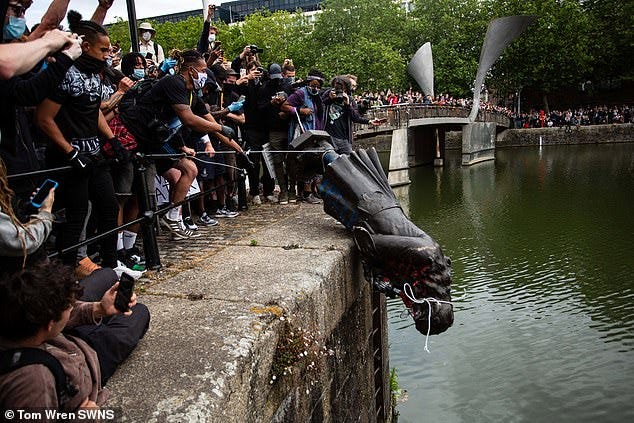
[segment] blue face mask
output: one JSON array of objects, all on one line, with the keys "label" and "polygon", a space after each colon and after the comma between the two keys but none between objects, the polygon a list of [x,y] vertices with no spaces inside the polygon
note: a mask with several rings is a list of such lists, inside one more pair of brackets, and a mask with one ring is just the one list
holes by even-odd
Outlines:
[{"label": "blue face mask", "polygon": [[145,70],[143,69],[134,69],[133,72],[133,76],[138,79],[143,79],[145,76]]},{"label": "blue face mask", "polygon": [[3,34],[4,40],[13,40],[17,39],[23,35],[26,29],[26,22],[25,18],[10,16],[9,21],[4,27]]}]

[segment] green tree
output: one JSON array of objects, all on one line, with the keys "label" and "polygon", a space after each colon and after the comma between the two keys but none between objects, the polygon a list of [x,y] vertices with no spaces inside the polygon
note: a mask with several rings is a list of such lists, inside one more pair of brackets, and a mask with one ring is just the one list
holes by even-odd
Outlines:
[{"label": "green tree", "polygon": [[250,15],[239,25],[233,25],[225,32],[221,31],[220,38],[223,42],[226,58],[230,60],[238,55],[246,45],[253,44],[265,50],[259,56],[263,64],[282,63],[285,58],[292,58],[295,66],[300,68],[308,65],[305,59],[306,46],[309,45],[310,34],[312,27],[306,18],[300,14],[294,14],[284,11],[273,12],[263,11]]},{"label": "green tree", "polygon": [[344,0],[326,0],[322,6],[322,13],[318,15],[309,42],[305,47],[308,62],[313,64],[329,77],[339,74],[353,73],[359,77],[359,85],[360,89],[389,88],[405,88],[405,61],[401,53],[406,43],[405,27],[406,23],[406,14],[397,3],[390,0],[359,0],[352,2]]},{"label": "green tree", "polygon": [[591,23],[590,34],[593,42],[588,45],[594,57],[594,64],[593,79],[598,80],[621,77],[630,80],[634,79],[634,2],[617,0],[587,0],[582,2],[582,7],[591,17]]},{"label": "green tree", "polygon": [[455,96],[471,96],[473,82],[476,74],[481,48],[490,18],[488,8],[482,6],[482,2],[478,0],[416,0],[410,16],[412,20],[408,28],[409,34],[407,51],[410,59],[420,46],[427,42],[431,42],[434,65],[435,93],[450,93]]},{"label": "green tree", "polygon": [[565,0],[539,0],[532,2],[517,0],[498,0],[493,2],[493,8],[498,16],[525,14],[538,16],[536,22],[528,28],[526,33],[508,47],[503,56],[494,66],[492,73],[491,84],[500,90],[509,92],[521,89],[530,90],[542,94],[544,109],[548,110],[548,95],[556,90],[567,89],[577,89],[580,83],[586,80],[592,71],[592,57],[589,47],[593,41],[591,16],[584,12],[579,1]]},{"label": "green tree", "polygon": [[[160,23],[151,22],[152,26],[156,31],[154,40],[162,46],[166,55],[168,55],[170,50],[176,48],[181,50],[196,47],[203,25],[203,18],[202,17],[191,17],[184,21]],[[119,18],[115,23],[108,27],[108,31],[112,43],[118,41],[124,51],[129,51],[131,46],[128,22]],[[213,24],[217,26],[221,32],[228,27],[223,22]]]}]

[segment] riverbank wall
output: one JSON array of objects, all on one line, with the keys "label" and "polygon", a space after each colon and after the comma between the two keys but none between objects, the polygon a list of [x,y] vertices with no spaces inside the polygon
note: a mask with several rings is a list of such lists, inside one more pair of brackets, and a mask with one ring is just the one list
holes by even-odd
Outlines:
[{"label": "riverbank wall", "polygon": [[[252,207],[236,219],[223,219],[220,227],[201,227],[202,237],[185,241],[171,242],[163,234],[159,239],[164,270],[146,276],[138,287],[139,301],[147,305],[152,315],[150,329],[137,348],[108,383],[111,396],[106,406],[115,410],[121,421],[144,422],[302,422],[377,421],[376,382],[388,392],[383,403],[384,411],[389,409],[389,367],[387,353],[387,325],[384,299],[373,294],[369,284],[365,281],[356,248],[345,228],[325,214],[321,206],[302,203],[285,206],[266,204]],[[381,317],[378,331],[384,335],[381,349],[376,341],[377,311]]]},{"label": "riverbank wall", "polygon": [[[610,124],[604,125],[582,126],[542,128],[518,129],[508,129],[498,133],[496,141],[496,148],[517,147],[547,145],[599,144],[604,143],[627,143],[634,142],[634,124]],[[457,150],[462,149],[462,137],[461,132],[448,132],[446,136],[446,149]]]}]

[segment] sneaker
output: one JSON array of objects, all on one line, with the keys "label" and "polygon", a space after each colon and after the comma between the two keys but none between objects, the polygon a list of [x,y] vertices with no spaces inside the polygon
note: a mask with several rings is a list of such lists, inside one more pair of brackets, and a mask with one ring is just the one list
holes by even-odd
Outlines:
[{"label": "sneaker", "polygon": [[277,203],[278,202],[278,198],[275,195],[271,194],[272,195],[267,195],[265,198],[267,202],[273,203]]},{"label": "sneaker", "polygon": [[198,226],[194,223],[192,217],[190,216],[183,219],[183,223],[186,229],[188,229],[192,231],[196,231],[198,230]]},{"label": "sneaker", "polygon": [[118,260],[124,263],[127,268],[138,271],[144,271],[146,267],[145,266],[145,260],[138,248],[132,247],[133,248],[117,250]]},{"label": "sneaker", "polygon": [[293,188],[288,194],[288,202],[291,203],[296,203],[297,201],[297,197],[296,193]]},{"label": "sneaker", "polygon": [[102,267],[93,262],[88,256],[79,261],[74,271],[75,277],[78,279],[83,279],[91,274],[96,270]]},{"label": "sneaker", "polygon": [[259,195],[254,195],[256,196],[253,196],[251,201],[252,201],[253,204],[258,205],[262,204],[262,202]]},{"label": "sneaker", "polygon": [[215,219],[210,217],[207,213],[203,213],[199,218],[197,221],[198,224],[202,226],[215,226],[219,224],[219,222]]},{"label": "sneaker", "polygon": [[227,205],[226,208],[231,211],[236,211],[238,210],[239,200],[237,195],[233,196],[227,201]]},{"label": "sneaker", "polygon": [[313,193],[310,193],[310,194],[306,196],[302,196],[302,201],[311,204],[320,204],[322,201],[314,196]]},{"label": "sneaker", "polygon": [[122,273],[126,273],[127,274],[136,280],[140,278],[143,275],[144,271],[138,271],[131,269],[126,266],[121,261],[117,261],[117,267],[113,269],[116,273],[119,278],[121,277]]},{"label": "sneaker", "polygon": [[285,205],[289,203],[289,197],[288,192],[281,192],[279,196],[279,197],[278,201],[280,205]]},{"label": "sneaker", "polygon": [[186,239],[191,238],[194,233],[193,231],[187,229],[182,225],[182,221],[178,220],[172,220],[166,217],[168,216],[164,216],[160,218],[160,224],[170,231],[174,239]]},{"label": "sneaker", "polygon": [[217,210],[214,216],[216,218],[234,218],[240,215],[240,213],[238,212],[234,212],[229,210],[225,207],[222,208]]},{"label": "sneaker", "polygon": [[197,232],[198,227],[195,225],[193,226],[196,226],[196,230],[188,229],[183,220],[180,220],[179,223],[180,228],[181,226],[181,230],[185,231],[188,235],[189,238],[197,238],[201,237],[201,234]]}]

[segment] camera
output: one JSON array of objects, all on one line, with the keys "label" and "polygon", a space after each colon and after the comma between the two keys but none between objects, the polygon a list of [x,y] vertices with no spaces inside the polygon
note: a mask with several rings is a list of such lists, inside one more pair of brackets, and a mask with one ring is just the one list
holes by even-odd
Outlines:
[{"label": "camera", "polygon": [[282,91],[278,91],[272,98],[272,99],[281,98],[285,100],[286,100],[288,96],[287,96],[286,92]]},{"label": "camera", "polygon": [[262,73],[260,74],[264,74],[265,70],[263,67],[258,67],[257,66],[256,71]]},{"label": "camera", "polygon": [[336,96],[334,100],[334,101],[338,103],[343,103],[344,101],[343,90],[341,89],[334,89]]},{"label": "camera", "polygon": [[263,49],[260,48],[255,45],[250,45],[248,46],[250,50],[250,51],[252,54],[263,53]]}]

